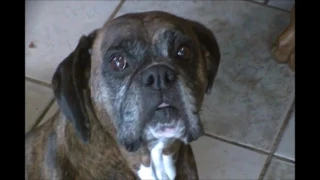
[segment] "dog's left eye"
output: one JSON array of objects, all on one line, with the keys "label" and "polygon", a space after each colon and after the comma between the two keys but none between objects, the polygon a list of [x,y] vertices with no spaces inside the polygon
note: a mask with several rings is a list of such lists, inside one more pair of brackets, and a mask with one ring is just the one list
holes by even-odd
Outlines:
[{"label": "dog's left eye", "polygon": [[110,63],[113,70],[120,71],[126,68],[127,66],[127,62],[123,56],[118,54],[115,55],[111,57],[111,61]]},{"label": "dog's left eye", "polygon": [[183,59],[189,59],[190,57],[191,51],[190,53],[190,48],[186,46],[180,46],[178,49],[177,54],[176,54],[178,58]]}]

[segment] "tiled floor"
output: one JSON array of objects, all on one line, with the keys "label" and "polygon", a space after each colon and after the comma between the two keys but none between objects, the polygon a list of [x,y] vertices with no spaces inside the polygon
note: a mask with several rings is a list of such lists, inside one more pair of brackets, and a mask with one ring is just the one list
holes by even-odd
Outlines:
[{"label": "tiled floor", "polygon": [[[79,37],[102,25],[108,18],[131,12],[154,10],[164,10],[186,18],[196,20],[206,25],[215,33],[221,49],[222,58],[220,67],[212,94],[206,97],[203,109],[203,119],[207,136],[193,143],[194,150],[199,169],[200,179],[294,179],[295,164],[295,120],[294,111],[290,111],[294,105],[294,75],[286,65],[278,65],[270,55],[270,47],[278,35],[288,24],[290,16],[288,12],[295,1],[288,0],[266,1],[262,0],[246,1],[203,1],[199,0],[187,1],[128,1],[27,1],[26,6],[26,43],[25,47],[26,59],[26,132],[34,126],[42,123],[57,111],[56,103],[52,104],[53,96],[50,87],[51,76],[59,62],[70,53],[78,41]],[[32,42],[36,46],[33,48],[28,47]]]}]

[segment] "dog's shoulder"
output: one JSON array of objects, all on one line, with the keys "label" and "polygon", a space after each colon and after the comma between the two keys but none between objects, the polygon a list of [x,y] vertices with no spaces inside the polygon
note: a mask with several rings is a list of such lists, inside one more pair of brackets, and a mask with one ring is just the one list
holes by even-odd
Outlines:
[{"label": "dog's shoulder", "polygon": [[57,113],[49,119],[45,123],[40,126],[31,129],[25,136],[25,173],[26,179],[41,179],[44,177],[50,177],[59,178],[60,176],[58,172],[59,167],[57,162],[57,134],[56,129],[54,125],[58,122],[58,113]]}]

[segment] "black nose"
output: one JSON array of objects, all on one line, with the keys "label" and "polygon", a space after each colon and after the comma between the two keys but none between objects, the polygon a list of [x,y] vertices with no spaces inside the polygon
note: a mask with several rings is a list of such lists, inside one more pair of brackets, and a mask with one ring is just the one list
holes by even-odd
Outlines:
[{"label": "black nose", "polygon": [[170,68],[164,65],[155,65],[145,70],[142,75],[142,82],[145,86],[150,88],[154,90],[165,90],[169,88],[175,83],[177,78],[175,72]]}]

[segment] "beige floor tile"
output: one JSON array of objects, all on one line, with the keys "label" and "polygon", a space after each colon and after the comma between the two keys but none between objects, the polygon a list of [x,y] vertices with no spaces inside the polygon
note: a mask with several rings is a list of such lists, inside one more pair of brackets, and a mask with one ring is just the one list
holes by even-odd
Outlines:
[{"label": "beige floor tile", "polygon": [[261,171],[267,156],[251,151],[229,144],[219,141],[213,139],[208,137],[203,137],[198,140],[192,143],[192,147],[194,152],[198,169],[200,179],[223,179],[227,180],[234,179],[257,179]]},{"label": "beige floor tile", "polygon": [[294,111],[290,119],[283,136],[282,138],[275,154],[279,156],[287,158],[293,160],[295,160],[295,111]]},{"label": "beige floor tile", "polygon": [[264,180],[294,180],[295,178],[295,165],[287,162],[282,161],[277,159],[273,159],[271,162],[271,163],[264,178]]},{"label": "beige floor tile", "polygon": [[53,97],[53,94],[51,89],[47,87],[40,85],[27,81],[25,81],[25,106],[26,110],[25,115],[25,133],[29,131],[36,121],[36,120],[43,111]]},{"label": "beige floor tile", "polygon": [[[87,34],[96,28],[101,27],[110,16],[120,1],[113,1],[26,1],[26,31],[25,45],[26,65],[26,76],[46,82],[52,83],[51,82],[52,75],[57,66],[76,46],[80,38],[83,34]],[[36,46],[33,48],[28,47],[32,42]]]},{"label": "beige floor tile", "polygon": [[206,96],[203,111],[204,123],[206,132],[212,134],[253,147],[265,150],[270,150],[294,97],[294,75],[286,65],[280,65],[275,62],[270,53],[270,47],[277,37],[288,24],[290,19],[289,13],[245,1],[142,1],[138,3],[131,1],[126,1],[117,16],[127,13],[155,10],[161,10],[173,13],[180,16],[198,21],[204,24],[215,33],[220,47],[222,57],[221,64],[211,95]]}]

